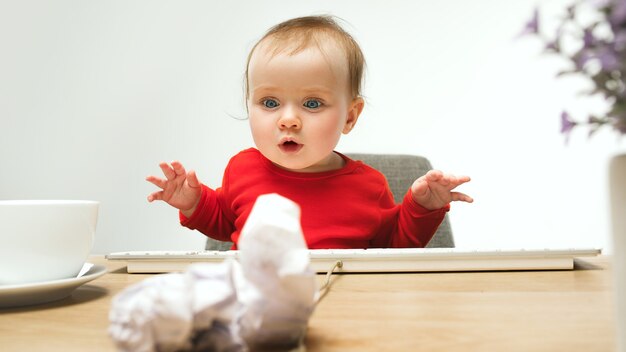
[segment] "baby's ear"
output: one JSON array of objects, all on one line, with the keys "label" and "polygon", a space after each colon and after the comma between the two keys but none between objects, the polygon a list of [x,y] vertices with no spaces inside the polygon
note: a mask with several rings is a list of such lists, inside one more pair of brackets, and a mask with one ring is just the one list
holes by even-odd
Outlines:
[{"label": "baby's ear", "polygon": [[348,134],[354,127],[364,107],[364,100],[360,97],[356,97],[351,103],[348,110],[347,115],[346,124],[345,122],[344,128],[342,132],[344,134]]}]

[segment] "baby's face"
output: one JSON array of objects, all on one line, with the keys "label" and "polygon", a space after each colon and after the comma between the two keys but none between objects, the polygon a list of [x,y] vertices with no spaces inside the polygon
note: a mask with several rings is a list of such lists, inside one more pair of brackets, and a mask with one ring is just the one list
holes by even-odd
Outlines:
[{"label": "baby's face", "polygon": [[342,161],[333,151],[337,144],[342,133],[348,133],[358,118],[363,103],[361,99],[352,99],[348,80],[347,63],[345,56],[339,49],[331,46],[325,49],[325,55],[316,47],[309,47],[293,55],[281,52],[272,57],[262,42],[255,50],[250,61],[248,71],[248,81],[249,97],[248,102],[249,120],[253,137],[256,145],[263,155],[277,165],[286,169],[301,172],[320,172],[336,169],[342,166]]}]

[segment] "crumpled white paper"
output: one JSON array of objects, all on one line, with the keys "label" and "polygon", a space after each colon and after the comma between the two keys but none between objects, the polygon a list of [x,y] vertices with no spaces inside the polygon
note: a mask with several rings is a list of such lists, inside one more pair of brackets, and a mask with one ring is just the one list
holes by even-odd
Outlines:
[{"label": "crumpled white paper", "polygon": [[269,194],[259,196],[244,227],[238,244],[240,252],[239,261],[228,260],[220,264],[192,264],[186,272],[154,276],[127,288],[114,297],[109,315],[110,323],[109,332],[119,351],[178,351],[183,350],[246,351],[260,347],[285,349],[297,347],[304,337],[309,318],[314,310],[317,288],[314,271],[310,268],[310,262],[300,223],[300,210],[297,204],[276,194]]}]

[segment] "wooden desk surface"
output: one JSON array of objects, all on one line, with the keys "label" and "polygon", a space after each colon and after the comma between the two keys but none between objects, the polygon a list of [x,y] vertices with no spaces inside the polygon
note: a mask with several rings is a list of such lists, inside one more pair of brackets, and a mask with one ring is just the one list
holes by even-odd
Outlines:
[{"label": "wooden desk surface", "polygon": [[[575,351],[615,351],[612,281],[607,256],[578,261],[577,269],[572,271],[383,274],[355,274],[334,276],[331,290],[317,308],[310,322],[306,342],[307,351]],[[114,346],[107,334],[109,308],[112,297],[126,287],[150,275],[126,274],[124,262],[107,262],[103,257],[92,257],[90,262],[107,265],[109,273],[77,289],[72,296],[57,302],[31,307],[0,309],[0,351],[115,351]]]}]

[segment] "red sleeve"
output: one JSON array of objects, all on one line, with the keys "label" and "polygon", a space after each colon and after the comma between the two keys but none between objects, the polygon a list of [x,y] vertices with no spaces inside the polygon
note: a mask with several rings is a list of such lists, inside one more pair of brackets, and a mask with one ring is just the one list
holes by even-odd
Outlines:
[{"label": "red sleeve", "polygon": [[231,241],[231,235],[235,230],[233,222],[228,215],[228,210],[223,202],[219,200],[221,195],[222,189],[213,190],[202,184],[202,189],[201,198],[193,214],[188,218],[179,212],[180,224],[193,230],[197,230],[212,238],[223,241]]},{"label": "red sleeve", "polygon": [[397,217],[393,216],[393,219],[397,222],[387,221],[386,223],[390,228],[391,234],[389,238],[388,247],[393,248],[421,248],[426,246],[435,233],[450,208],[449,204],[439,209],[433,210],[428,210],[415,202],[409,189],[406,194],[398,210]]}]

